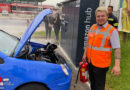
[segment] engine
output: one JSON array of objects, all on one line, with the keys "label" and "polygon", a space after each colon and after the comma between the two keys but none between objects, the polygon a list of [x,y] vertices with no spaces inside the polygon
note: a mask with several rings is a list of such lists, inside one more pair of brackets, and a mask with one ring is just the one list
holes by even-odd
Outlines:
[{"label": "engine", "polygon": [[55,50],[57,47],[57,45],[49,43],[43,48],[41,48],[35,49],[32,53],[32,48],[28,43],[20,53],[17,58],[20,58],[28,60],[41,61],[50,62],[48,63],[62,64],[66,63],[65,59],[59,54],[55,52]]},{"label": "engine", "polygon": [[54,44],[52,44],[48,43],[44,48],[40,48],[35,50],[34,53],[33,53],[27,56],[29,57],[26,57],[30,60],[43,61],[49,62],[50,63],[54,63],[58,64],[65,63],[65,61],[59,54],[55,52],[55,49],[58,47]]}]

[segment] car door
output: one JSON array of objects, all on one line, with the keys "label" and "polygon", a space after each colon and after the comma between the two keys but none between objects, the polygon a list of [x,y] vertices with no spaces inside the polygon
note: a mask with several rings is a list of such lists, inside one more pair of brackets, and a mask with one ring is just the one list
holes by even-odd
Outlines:
[{"label": "car door", "polygon": [[14,71],[11,71],[12,67],[13,66],[8,64],[9,58],[8,56],[1,52],[0,53],[0,90],[2,89],[7,90],[13,90],[14,85],[12,81],[14,81],[11,79],[15,79],[11,76],[13,76],[12,73]]},{"label": "car door", "polygon": [[32,69],[30,66],[32,66],[34,62],[21,59],[10,57],[5,54],[1,52],[0,53],[0,90],[2,89],[7,90],[13,90],[17,87],[22,84],[30,81],[31,80],[32,80],[30,73],[30,71],[32,72],[31,68]]}]

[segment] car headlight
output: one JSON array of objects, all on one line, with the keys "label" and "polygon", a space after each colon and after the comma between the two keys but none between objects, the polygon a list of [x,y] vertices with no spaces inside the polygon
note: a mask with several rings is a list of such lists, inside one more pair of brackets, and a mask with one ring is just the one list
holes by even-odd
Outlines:
[{"label": "car headlight", "polygon": [[66,65],[61,64],[62,70],[65,74],[67,77],[69,74],[65,66]]}]

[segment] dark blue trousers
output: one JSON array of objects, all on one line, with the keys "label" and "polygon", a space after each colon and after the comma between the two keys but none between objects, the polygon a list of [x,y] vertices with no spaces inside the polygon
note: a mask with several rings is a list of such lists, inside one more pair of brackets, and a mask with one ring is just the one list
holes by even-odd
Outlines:
[{"label": "dark blue trousers", "polygon": [[106,74],[109,68],[99,68],[94,66],[90,63],[88,66],[89,76],[90,81],[91,83],[90,82],[91,86],[91,90],[105,90],[105,86]]}]

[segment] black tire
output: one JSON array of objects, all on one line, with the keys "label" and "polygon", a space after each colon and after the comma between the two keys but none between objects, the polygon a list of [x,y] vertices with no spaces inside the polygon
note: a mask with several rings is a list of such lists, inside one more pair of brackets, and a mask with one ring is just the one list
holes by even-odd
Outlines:
[{"label": "black tire", "polygon": [[48,88],[41,84],[33,83],[35,84],[27,84],[22,86],[15,90],[50,90]]}]

